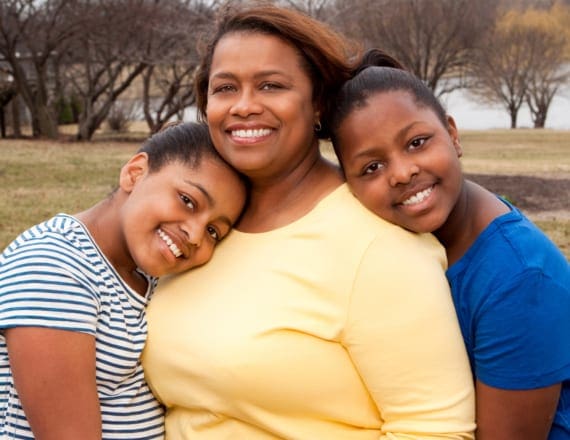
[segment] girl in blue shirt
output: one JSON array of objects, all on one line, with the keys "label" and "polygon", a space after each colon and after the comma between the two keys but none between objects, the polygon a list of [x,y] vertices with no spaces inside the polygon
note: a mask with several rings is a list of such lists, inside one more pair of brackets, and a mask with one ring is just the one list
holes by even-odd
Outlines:
[{"label": "girl in blue shirt", "polygon": [[381,52],[372,50],[365,57],[359,70],[341,89],[332,121],[334,147],[352,192],[369,210],[390,221],[415,232],[432,232],[446,248],[449,264],[447,275],[476,382],[478,440],[553,440],[570,439],[570,270],[567,260],[556,246],[515,207],[484,188],[464,178],[459,160],[462,150],[455,122],[445,111],[431,91],[417,78]]}]

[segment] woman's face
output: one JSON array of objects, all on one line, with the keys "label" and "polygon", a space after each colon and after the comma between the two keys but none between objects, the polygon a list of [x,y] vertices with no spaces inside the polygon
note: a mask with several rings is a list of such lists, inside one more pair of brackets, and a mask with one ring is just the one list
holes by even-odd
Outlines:
[{"label": "woman's face", "polygon": [[295,48],[276,36],[253,32],[229,33],[219,41],[214,51],[209,79],[207,111],[207,118],[214,144],[222,156],[237,169],[252,178],[274,178],[286,175],[289,171],[297,168],[299,164],[317,154],[316,141],[313,128],[319,116],[312,102],[313,87],[310,77],[302,65],[301,56]]}]

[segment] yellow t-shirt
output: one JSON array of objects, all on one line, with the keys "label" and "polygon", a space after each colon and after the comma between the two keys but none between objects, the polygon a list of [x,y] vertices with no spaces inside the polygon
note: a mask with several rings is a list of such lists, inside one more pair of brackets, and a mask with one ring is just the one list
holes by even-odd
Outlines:
[{"label": "yellow t-shirt", "polygon": [[203,267],[162,281],[148,308],[149,335],[142,361],[152,390],[167,407],[166,426],[167,440],[278,439],[312,440],[419,439],[439,438],[473,439],[474,421],[474,398],[472,378],[444,273],[445,251],[431,235],[416,235],[390,224],[367,212],[343,185],[321,201],[308,215],[284,227],[266,233],[244,233],[233,231],[218,248],[212,261]]}]

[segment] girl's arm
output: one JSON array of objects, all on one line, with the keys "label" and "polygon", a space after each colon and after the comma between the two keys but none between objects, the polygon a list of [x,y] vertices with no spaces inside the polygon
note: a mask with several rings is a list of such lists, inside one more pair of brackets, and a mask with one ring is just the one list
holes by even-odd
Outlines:
[{"label": "girl's arm", "polygon": [[11,369],[13,373],[14,382],[27,418],[37,440],[100,440],[102,436],[101,419],[95,375],[95,338],[90,335],[77,332],[36,327],[16,327],[5,330]]},{"label": "girl's arm", "polygon": [[570,331],[570,292],[568,288],[568,273],[560,272],[559,278],[552,278],[539,269],[532,267],[518,274],[512,275],[501,271],[503,283],[494,282],[484,293],[482,305],[476,307],[478,312],[473,318],[475,331],[473,352],[476,376],[478,439],[487,440],[511,440],[523,438],[527,440],[547,440],[556,412],[561,392],[561,383],[570,375],[570,344],[567,336]]},{"label": "girl's arm", "polygon": [[477,380],[476,388],[477,402],[477,440],[518,440],[522,439],[529,440],[547,440],[559,400],[561,384],[532,390],[507,390],[490,387]]}]

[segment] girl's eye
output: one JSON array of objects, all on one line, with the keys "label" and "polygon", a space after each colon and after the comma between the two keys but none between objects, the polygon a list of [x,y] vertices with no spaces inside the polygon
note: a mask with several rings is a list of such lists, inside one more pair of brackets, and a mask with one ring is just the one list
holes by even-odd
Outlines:
[{"label": "girl's eye", "polygon": [[217,231],[215,227],[211,226],[208,226],[207,229],[208,234],[216,241],[220,241],[221,239],[221,234]]},{"label": "girl's eye", "polygon": [[382,166],[383,165],[379,162],[372,162],[364,167],[363,172],[362,170],[362,175],[367,175],[372,174],[380,170]]},{"label": "girl's eye", "polygon": [[423,145],[427,140],[427,138],[423,137],[425,138],[417,138],[411,141],[409,145],[411,149],[416,149],[422,147]]},{"label": "girl's eye", "polygon": [[194,200],[184,194],[181,194],[180,197],[184,204],[189,208],[193,210],[196,206],[196,204]]}]

